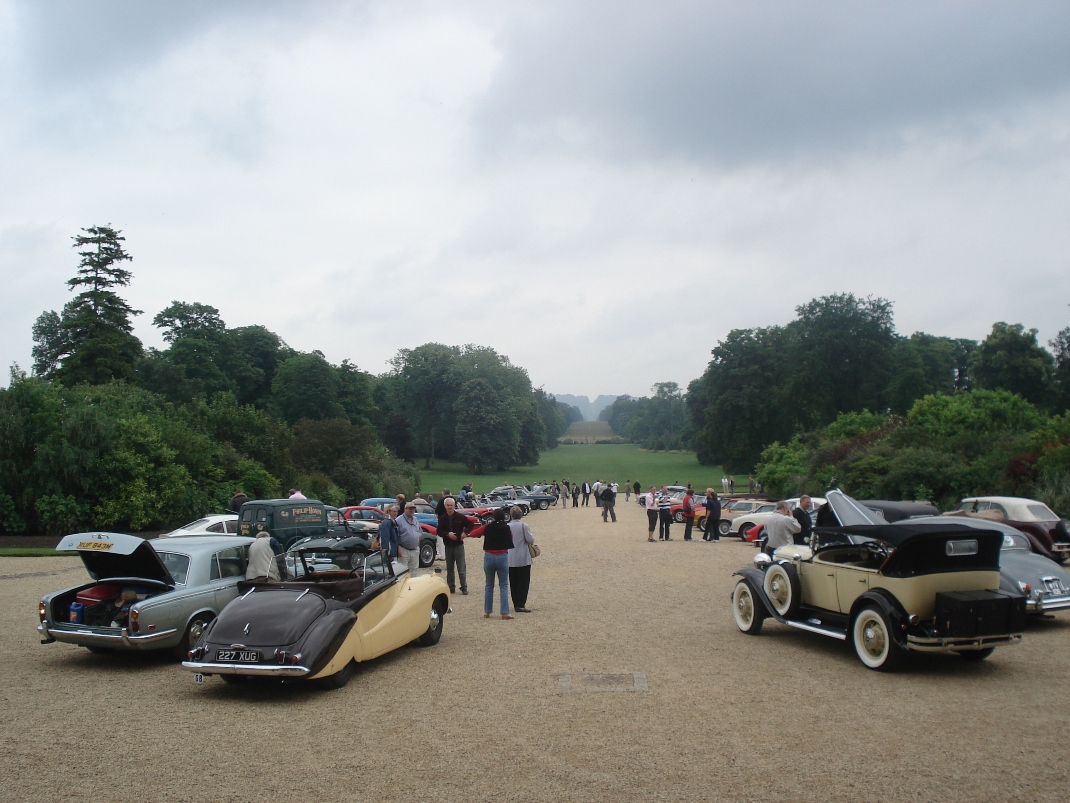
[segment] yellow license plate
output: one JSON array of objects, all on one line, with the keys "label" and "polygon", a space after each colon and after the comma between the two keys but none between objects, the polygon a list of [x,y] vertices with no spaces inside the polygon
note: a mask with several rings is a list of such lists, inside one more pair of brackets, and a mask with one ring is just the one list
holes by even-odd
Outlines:
[{"label": "yellow license plate", "polygon": [[97,550],[108,551],[113,547],[113,543],[109,542],[93,541],[82,541],[77,546],[77,550]]}]

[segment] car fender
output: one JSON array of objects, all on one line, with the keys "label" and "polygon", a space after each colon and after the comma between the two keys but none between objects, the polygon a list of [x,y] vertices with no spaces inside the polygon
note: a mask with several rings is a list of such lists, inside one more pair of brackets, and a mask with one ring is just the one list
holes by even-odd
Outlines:
[{"label": "car fender", "polygon": [[892,635],[900,646],[906,648],[907,638],[906,640],[908,615],[896,598],[889,592],[879,588],[869,590],[858,597],[853,604],[850,613],[850,620],[853,626],[854,619],[862,608],[869,604],[875,604],[886,616],[891,626]]},{"label": "car fender", "polygon": [[315,676],[331,661],[349,634],[357,618],[357,614],[348,608],[338,608],[321,617],[310,629],[302,641],[300,648],[304,665],[310,668],[310,676]]},{"label": "car fender", "polygon": [[1049,533],[1045,531],[1039,526],[1030,522],[1016,522],[1010,526],[1013,526],[1025,535],[1030,542],[1033,551],[1047,558],[1052,559],[1053,555],[1051,548],[1053,541]]},{"label": "car fender", "polygon": [[764,571],[754,567],[744,567],[733,573],[733,576],[740,576],[747,583],[755,597],[760,600],[766,611],[768,616],[774,618],[779,622],[783,623],[784,619],[776,612],[766,595],[764,589]]}]

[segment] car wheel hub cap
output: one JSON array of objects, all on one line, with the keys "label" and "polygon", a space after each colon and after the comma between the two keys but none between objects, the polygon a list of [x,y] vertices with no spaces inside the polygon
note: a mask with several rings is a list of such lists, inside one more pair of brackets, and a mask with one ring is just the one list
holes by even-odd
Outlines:
[{"label": "car wheel hub cap", "polygon": [[441,617],[437,609],[432,608],[430,618],[430,625],[432,629],[437,627]]},{"label": "car wheel hub cap", "polygon": [[871,622],[866,624],[863,630],[863,641],[866,651],[875,656],[879,656],[883,651],[885,642],[883,630],[875,625],[876,624]]}]

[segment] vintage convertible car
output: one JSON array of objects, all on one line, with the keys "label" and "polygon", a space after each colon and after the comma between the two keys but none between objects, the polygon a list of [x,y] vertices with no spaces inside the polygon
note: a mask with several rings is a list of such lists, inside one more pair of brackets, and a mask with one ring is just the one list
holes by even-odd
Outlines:
[{"label": "vintage convertible car", "polygon": [[[1070,609],[1070,574],[1056,562],[1032,551],[1032,546],[1027,537],[1014,527],[999,522],[955,517],[954,523],[986,530],[999,530],[1004,536],[1000,559],[1001,589],[1026,595],[1026,613],[1040,615],[1054,611]],[[939,516],[912,519],[908,523],[947,523],[949,519]]]},{"label": "vintage convertible car", "polygon": [[77,550],[93,581],[46,595],[39,603],[41,643],[60,641],[84,646],[92,651],[172,649],[176,656],[183,659],[206,625],[238,594],[238,581],[244,579],[247,550],[254,539],[235,535],[183,536],[150,541],[131,535],[98,532],[67,535],[57,546],[58,551]]},{"label": "vintage convertible car", "polygon": [[1062,519],[1042,502],[1026,498],[992,496],[988,497],[971,497],[963,499],[955,510],[946,515],[988,518],[1009,524],[1025,534],[1035,552],[1049,558],[1063,562],[1070,558],[1070,531],[1067,520]]},{"label": "vintage convertible car", "polygon": [[766,617],[786,625],[841,640],[850,640],[861,662],[873,670],[892,670],[901,663],[907,651],[954,652],[967,659],[982,660],[997,646],[1019,642],[1024,628],[1026,601],[1024,595],[1000,590],[1000,552],[1004,536],[998,531],[977,529],[950,522],[943,524],[860,524],[849,504],[858,504],[836,490],[828,493],[830,505],[849,522],[843,526],[814,529],[810,545],[780,546],[771,557],[763,552],[756,555],[753,564],[734,573],[740,577],[731,595],[733,615],[741,632],[757,636]]},{"label": "vintage convertible car", "polygon": [[448,587],[438,572],[422,571],[411,577],[407,572],[398,575],[382,551],[369,551],[366,539],[356,537],[345,539],[321,539],[304,542],[290,551],[298,563],[297,577],[283,582],[239,585],[240,596],[232,602],[208,625],[182,665],[202,680],[204,676],[218,675],[231,684],[253,676],[313,680],[328,688],[340,688],[352,677],[356,663],[369,660],[414,641],[429,647],[440,641],[445,613],[450,612]]}]

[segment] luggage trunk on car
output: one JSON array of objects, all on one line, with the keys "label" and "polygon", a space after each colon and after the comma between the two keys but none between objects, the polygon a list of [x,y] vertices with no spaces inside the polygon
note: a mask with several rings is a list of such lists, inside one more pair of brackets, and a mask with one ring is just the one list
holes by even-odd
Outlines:
[{"label": "luggage trunk on car", "polygon": [[956,638],[972,638],[1020,633],[1025,629],[1025,596],[997,590],[978,591],[941,592],[936,594],[935,609],[937,634],[943,637]]}]

